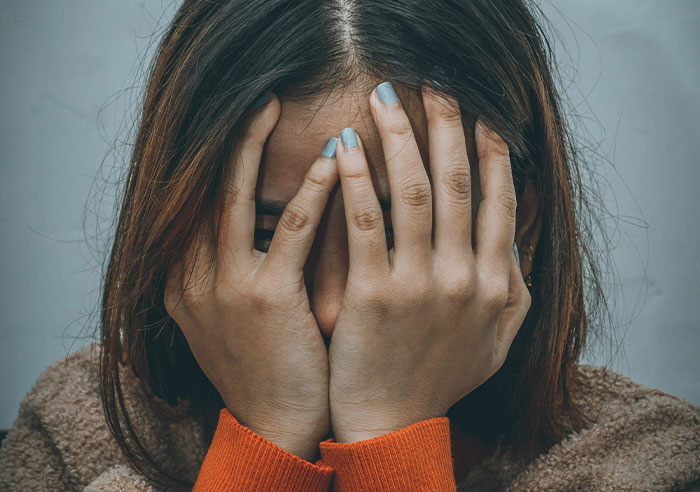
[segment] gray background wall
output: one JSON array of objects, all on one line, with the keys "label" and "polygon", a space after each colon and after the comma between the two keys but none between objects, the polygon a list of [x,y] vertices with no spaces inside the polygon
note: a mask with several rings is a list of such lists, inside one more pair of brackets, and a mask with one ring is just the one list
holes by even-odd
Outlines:
[{"label": "gray background wall", "polygon": [[[129,107],[137,102],[139,62],[152,39],[151,34],[166,23],[179,2],[156,0],[66,0],[59,2],[32,0],[0,0],[0,314],[0,428],[10,428],[21,399],[45,367],[85,343],[96,322],[87,316],[98,297],[99,273],[99,242],[109,231],[110,200],[96,201],[105,178],[114,180],[120,153],[129,151],[118,142],[110,149],[129,121]],[[609,285],[615,308],[616,336],[592,347],[584,362],[606,365],[643,383],[680,396],[700,406],[699,308],[700,278],[699,244],[700,176],[697,147],[700,125],[700,64],[697,29],[700,24],[700,3],[695,0],[559,0],[542,5],[560,36],[556,42],[567,94],[580,116],[578,130],[602,160],[596,171],[605,184],[605,202],[612,217],[607,221],[619,283]],[[618,344],[614,350],[602,349],[611,342]]]}]

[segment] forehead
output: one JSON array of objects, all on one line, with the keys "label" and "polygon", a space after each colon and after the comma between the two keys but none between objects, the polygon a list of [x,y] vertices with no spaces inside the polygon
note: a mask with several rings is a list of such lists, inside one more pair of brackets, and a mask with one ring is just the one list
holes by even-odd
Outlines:
[{"label": "forehead", "polygon": [[[362,139],[375,190],[379,196],[389,196],[389,185],[380,135],[369,108],[369,96],[374,88],[381,80],[374,80],[342,89],[335,90],[316,99],[303,101],[281,98],[281,113],[277,124],[271,133],[263,152],[256,190],[256,197],[260,199],[288,201],[296,194],[302,184],[305,173],[318,157],[331,137],[340,137],[340,131],[346,127],[352,127]],[[420,92],[394,86],[412,125],[421,157],[429,175],[427,122]],[[470,159],[472,163],[473,142],[471,129],[465,128]]]}]

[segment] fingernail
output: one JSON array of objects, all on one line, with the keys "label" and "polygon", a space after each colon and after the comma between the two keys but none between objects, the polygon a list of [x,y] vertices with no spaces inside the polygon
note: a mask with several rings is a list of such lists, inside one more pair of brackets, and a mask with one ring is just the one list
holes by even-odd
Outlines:
[{"label": "fingernail", "polygon": [[336,156],[337,137],[331,137],[324,149],[322,153],[325,156],[329,158],[335,158]]},{"label": "fingernail", "polygon": [[520,267],[520,263],[519,254],[516,241],[513,244],[513,248],[516,260],[516,262],[518,266],[519,269]]},{"label": "fingernail", "polygon": [[348,148],[357,147],[358,145],[356,134],[353,128],[346,128],[341,131],[341,137],[344,148]]},{"label": "fingernail", "polygon": [[391,83],[387,81],[382,83],[377,86],[376,90],[379,97],[383,104],[391,104],[397,102],[398,98]]},{"label": "fingernail", "polygon": [[259,97],[254,104],[253,109],[256,109],[260,107],[265,105],[270,99],[270,93],[268,92]]}]

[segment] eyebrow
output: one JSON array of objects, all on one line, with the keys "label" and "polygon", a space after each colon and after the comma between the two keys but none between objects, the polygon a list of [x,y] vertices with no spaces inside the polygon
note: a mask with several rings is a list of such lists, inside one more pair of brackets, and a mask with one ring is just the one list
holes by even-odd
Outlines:
[{"label": "eyebrow", "polygon": [[[274,216],[280,216],[288,203],[280,200],[276,200],[257,198],[255,200],[256,214]],[[390,194],[385,196],[377,196],[382,210],[391,210]]]}]

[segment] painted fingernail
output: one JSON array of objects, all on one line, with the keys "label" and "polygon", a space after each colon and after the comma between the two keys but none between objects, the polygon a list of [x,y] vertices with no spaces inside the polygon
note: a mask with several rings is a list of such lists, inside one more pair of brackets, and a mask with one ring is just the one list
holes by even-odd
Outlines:
[{"label": "painted fingernail", "polygon": [[341,137],[344,148],[350,148],[358,146],[357,137],[355,132],[353,128],[346,128],[341,131]]},{"label": "painted fingernail", "polygon": [[383,104],[391,104],[397,102],[398,98],[391,83],[387,81],[382,83],[377,86],[376,90],[379,97]]},{"label": "painted fingernail", "polygon": [[324,149],[322,153],[325,156],[329,158],[335,158],[336,156],[337,137],[331,137]]},{"label": "painted fingernail", "polygon": [[268,92],[259,97],[254,104],[253,109],[256,109],[260,107],[265,105],[270,99],[270,93]]},{"label": "painted fingernail", "polygon": [[514,253],[516,260],[516,262],[518,266],[519,269],[520,267],[520,263],[519,254],[516,241],[515,243],[514,241],[513,246]]}]

